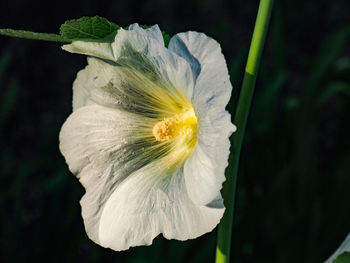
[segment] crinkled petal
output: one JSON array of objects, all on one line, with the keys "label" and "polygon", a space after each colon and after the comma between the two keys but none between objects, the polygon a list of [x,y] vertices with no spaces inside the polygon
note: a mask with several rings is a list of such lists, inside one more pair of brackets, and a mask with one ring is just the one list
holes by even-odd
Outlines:
[{"label": "crinkled petal", "polygon": [[167,165],[172,158],[171,154],[162,156],[155,155],[160,149],[151,152],[155,145],[139,144],[146,141],[145,138],[136,140],[146,135],[141,132],[147,128],[142,126],[152,121],[133,114],[97,105],[78,108],[67,120],[63,126],[60,135],[60,149],[65,157],[71,171],[76,174],[87,191],[81,201],[84,223],[89,237],[97,243],[115,250],[123,250],[133,246],[151,244],[154,237],[161,233],[168,239],[174,238],[181,240],[197,237],[212,230],[219,222],[224,210],[223,206],[220,200],[207,206],[196,205],[188,196],[184,179],[182,166],[168,168]]},{"label": "crinkled petal", "polygon": [[185,176],[187,189],[190,197],[195,203],[202,205],[206,205],[218,196],[222,187],[222,184],[225,180],[225,169],[228,164],[228,160],[230,144],[229,138],[235,128],[230,121],[230,116],[226,111],[221,112],[221,117],[217,112],[215,118],[210,118],[210,114],[206,115],[207,118],[202,118],[200,124],[199,129],[197,133],[198,139],[196,147],[193,153],[186,162],[184,166],[184,174]]},{"label": "crinkled petal", "polygon": [[136,115],[96,105],[93,105],[80,108],[71,114],[62,127],[60,134],[60,149],[65,158],[70,170],[77,176],[85,188],[89,190],[82,200],[82,202],[87,204],[82,211],[86,226],[90,237],[97,242],[98,217],[105,202],[108,198],[112,190],[127,176],[141,166],[146,164],[152,160],[152,156],[146,155],[141,162],[135,163],[133,156],[143,153],[142,147],[148,150],[151,144],[143,141],[147,134],[143,134],[145,127],[150,120]]},{"label": "crinkled petal", "polygon": [[188,193],[191,199],[196,203],[201,205],[205,205],[211,202],[220,192],[221,187],[222,183],[225,179],[225,176],[223,172],[219,173],[217,165],[215,163],[215,158],[211,159],[209,155],[206,151],[207,149],[200,144],[197,144],[196,148],[192,154],[186,162],[184,166],[184,173],[186,181],[186,185]]},{"label": "crinkled petal", "polygon": [[221,48],[218,42],[202,33],[190,31],[184,33],[180,33],[172,37],[169,44],[169,49],[180,56],[184,58],[191,64],[192,70],[195,74],[195,85],[193,97],[193,102],[196,110],[200,113],[207,110],[208,103],[211,103],[223,110],[224,110],[230,98],[232,89],[225,59],[221,51]]},{"label": "crinkled petal", "polygon": [[159,119],[176,114],[179,110],[179,105],[186,100],[189,103],[185,95],[166,82],[162,78],[154,76],[150,71],[146,74],[132,68],[109,63],[102,60],[90,57],[88,60],[88,66],[79,72],[73,86],[73,111],[87,105],[101,105],[107,107],[148,116]]},{"label": "crinkled petal", "polygon": [[[109,61],[103,62],[115,68],[107,73],[109,74],[118,71],[119,79],[122,71],[128,70],[135,74],[143,76],[157,85],[162,89],[166,88],[169,91],[173,93],[180,90],[190,101],[192,97],[194,81],[192,71],[188,61],[165,48],[163,39],[160,31],[157,25],[145,30],[135,24],[130,26],[129,30],[120,29],[117,34],[113,43],[95,43],[91,42],[77,41],[63,47],[66,51],[94,56]],[[85,87],[79,84],[82,82],[93,82],[97,74],[91,74],[87,72],[77,79],[75,85],[75,91],[80,87]],[[118,77],[104,74],[103,79],[107,84],[112,79],[118,83]],[[123,83],[128,83],[124,73]],[[95,86],[88,83],[88,88]],[[86,101],[86,99],[80,99],[80,101]],[[91,72],[96,69],[91,68]],[[137,87],[142,90],[142,86]]]},{"label": "crinkled petal", "polygon": [[90,164],[98,168],[107,164],[114,160],[119,161],[124,152],[123,150],[125,145],[136,140],[140,137],[147,136],[142,133],[141,125],[152,127],[152,120],[136,115],[97,105],[93,105],[80,108],[71,114],[61,128],[60,137],[60,149],[65,157],[71,171],[75,174],[79,174],[86,165]]},{"label": "crinkled petal", "polygon": [[73,84],[73,111],[74,111],[81,107],[89,105],[94,105],[96,104],[106,106],[110,106],[116,104],[117,100],[111,94],[107,88],[106,88],[110,82],[114,73],[113,70],[113,66],[108,64],[101,60],[94,58],[88,58],[88,65],[83,70],[79,71],[75,80]]},{"label": "crinkled petal", "polygon": [[[154,67],[161,75],[165,80],[172,84],[175,88],[181,90],[186,95],[189,100],[192,98],[193,86],[193,77],[191,68],[186,60],[165,48],[163,39],[159,27],[156,25],[147,30],[141,28],[136,24],[131,26],[130,30],[125,30],[121,29],[117,35],[114,44],[113,42],[114,54],[118,63],[124,64],[142,71],[148,72],[149,70],[153,71],[152,67]],[[148,62],[147,59],[151,62],[152,65]],[[154,37],[154,35],[158,35],[158,37]],[[162,40],[160,41],[160,36]]]},{"label": "crinkled petal", "polygon": [[201,206],[195,205],[187,195],[182,169],[172,172],[167,172],[157,167],[162,167],[165,160],[160,160],[147,166],[128,177],[112,194],[105,207],[101,217],[99,238],[102,245],[117,250],[122,250],[127,249],[131,246],[146,245],[150,245],[156,236],[161,233],[168,239],[186,240],[191,238],[195,238],[203,234],[212,230],[219,222],[223,214],[224,210],[223,206]]},{"label": "crinkled petal", "polygon": [[[141,28],[138,24],[139,23],[134,23],[129,26],[129,30],[127,31],[135,33],[139,35],[142,35],[147,38],[151,38],[155,41],[157,41],[162,45],[164,46],[164,42],[162,34],[160,29],[158,25],[155,25],[146,29]],[[140,44],[140,43],[134,43],[136,44]],[[141,47],[143,44],[141,43]]]},{"label": "crinkled petal", "polygon": [[230,147],[229,137],[236,128],[232,125],[230,115],[225,109],[231,95],[232,87],[229,78],[226,63],[219,44],[216,41],[202,33],[192,32],[176,34],[171,40],[169,45],[169,49],[186,59],[191,66],[195,80],[195,85],[193,99],[192,101],[194,105],[198,119],[199,127],[197,133],[198,139],[196,148],[193,154],[185,164],[185,176],[188,193],[192,200],[198,204],[206,204],[215,198],[220,191],[222,184],[225,179],[224,172],[228,164],[229,147]]}]

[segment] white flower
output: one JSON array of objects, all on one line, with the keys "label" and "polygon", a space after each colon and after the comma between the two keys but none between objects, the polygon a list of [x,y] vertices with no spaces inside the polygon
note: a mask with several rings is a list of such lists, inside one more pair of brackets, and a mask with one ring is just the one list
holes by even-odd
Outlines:
[{"label": "white flower", "polygon": [[124,250],[132,246],[149,245],[156,236],[161,233],[168,239],[184,240],[197,237],[212,230],[219,222],[224,210],[220,189],[225,178],[224,171],[228,163],[229,145],[229,137],[235,129],[225,108],[231,95],[231,86],[225,61],[218,43],[202,33],[192,32],[181,33],[173,36],[167,49],[164,45],[163,37],[157,25],[145,30],[134,24],[127,30],[120,29],[113,43],[101,43],[77,41],[63,47],[66,51],[89,55],[87,67],[79,72],[73,86],[73,112],[63,125],[60,135],[60,149],[66,160],[72,173],[76,174],[87,192],[81,200],[82,212],[87,233],[92,240],[101,245],[116,250]]}]

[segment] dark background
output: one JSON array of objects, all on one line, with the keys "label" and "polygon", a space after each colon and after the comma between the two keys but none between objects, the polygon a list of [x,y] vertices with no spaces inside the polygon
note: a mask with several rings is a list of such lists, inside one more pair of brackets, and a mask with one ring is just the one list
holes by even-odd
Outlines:
[{"label": "dark background", "polygon": [[[350,124],[350,2],[346,0],[295,0],[291,1],[276,1],[257,85],[241,160],[232,247],[232,262],[294,262],[322,262],[331,254],[350,231]],[[79,201],[85,190],[69,171],[58,149],[58,135],[61,126],[71,111],[72,84],[77,72],[86,65],[86,57],[63,52],[57,43],[0,37],[0,262],[126,262],[138,263],[149,262],[214,262],[216,237],[216,231],[190,241],[168,241],[161,237],[156,238],[152,246],[133,248],[124,252],[115,252],[98,246],[88,239],[83,226]],[[204,32],[220,42],[229,67],[234,90],[229,110],[234,112],[259,1],[192,0],[110,1],[99,0],[61,1],[0,0],[0,27],[57,33],[61,23],[68,19],[100,15],[124,27],[135,22],[152,25],[156,23],[169,34],[191,30]]]}]

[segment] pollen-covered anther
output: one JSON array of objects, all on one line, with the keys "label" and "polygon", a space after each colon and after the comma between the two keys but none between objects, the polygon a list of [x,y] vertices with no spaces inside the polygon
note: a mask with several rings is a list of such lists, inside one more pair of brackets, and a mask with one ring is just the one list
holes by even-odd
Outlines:
[{"label": "pollen-covered anther", "polygon": [[157,141],[167,141],[172,139],[176,137],[178,133],[177,132],[176,121],[171,119],[172,118],[168,118],[161,121],[159,121],[153,128],[153,134]]},{"label": "pollen-covered anther", "polygon": [[189,139],[192,139],[196,133],[197,129],[197,119],[194,113],[193,109],[176,115],[170,118],[166,118],[163,120],[156,123],[153,128],[153,134],[157,141],[168,141],[173,139],[180,135],[185,136]]}]

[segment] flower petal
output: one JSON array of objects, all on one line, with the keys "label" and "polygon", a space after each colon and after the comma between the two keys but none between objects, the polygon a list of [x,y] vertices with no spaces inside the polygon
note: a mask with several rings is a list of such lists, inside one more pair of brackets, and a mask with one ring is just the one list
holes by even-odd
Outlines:
[{"label": "flower petal", "polygon": [[[97,105],[78,108],[67,120],[63,126],[60,135],[60,149],[66,159],[71,171],[76,174],[83,185],[86,189],[86,193],[81,201],[83,217],[87,233],[92,240],[104,246],[117,250],[123,250],[133,246],[151,244],[154,237],[161,233],[168,239],[174,238],[181,240],[197,237],[212,230],[219,222],[224,210],[222,203],[218,201],[206,206],[199,206],[193,203],[188,196],[184,180],[183,167],[166,167],[173,157],[169,154],[158,156],[161,149],[151,152],[153,146],[141,145],[137,138],[145,136],[142,131],[150,120],[131,114]],[[144,139],[140,142],[148,142]]]},{"label": "flower petal", "polygon": [[115,98],[108,92],[106,90],[107,85],[111,81],[113,74],[112,66],[109,65],[103,61],[95,58],[88,58],[88,65],[83,70],[79,71],[75,80],[73,84],[73,111],[74,111],[81,107],[89,105],[93,105],[97,104],[106,106],[115,104],[116,102]]},{"label": "flower petal", "polygon": [[190,31],[184,33],[180,33],[172,37],[169,44],[169,49],[187,60],[191,65],[195,78],[195,85],[193,97],[193,103],[198,112],[206,111],[209,102],[215,103],[216,106],[224,110],[230,98],[232,89],[225,60],[218,42],[202,33]]},{"label": "flower petal", "polygon": [[71,114],[62,127],[60,134],[60,149],[65,157],[71,171],[75,174],[79,174],[85,166],[92,163],[97,168],[106,164],[118,156],[113,156],[112,153],[118,150],[127,142],[126,140],[131,137],[130,133],[137,128],[139,123],[143,121],[142,117],[112,109],[96,105],[92,105],[81,108]]},{"label": "flower petal", "polygon": [[131,246],[146,245],[150,245],[156,236],[161,233],[168,239],[173,239],[184,240],[197,237],[212,230],[219,222],[223,214],[224,210],[223,206],[197,206],[188,197],[184,181],[182,168],[172,173],[167,173],[157,167],[162,167],[166,160],[162,159],[151,164],[131,175],[114,191],[104,208],[101,218],[99,232],[99,236],[101,245],[116,250],[123,250],[127,249]]},{"label": "flower petal", "polygon": [[219,195],[222,184],[225,180],[225,169],[228,164],[228,160],[230,144],[229,138],[235,128],[230,121],[230,115],[224,111],[219,114],[216,112],[214,119],[208,114],[204,118],[202,117],[199,122],[199,129],[197,133],[198,139],[196,147],[191,157],[186,162],[184,168],[185,179],[188,193],[193,202],[200,205],[205,205],[209,203]]},{"label": "flower petal", "polygon": [[81,41],[74,41],[70,44],[67,44],[62,46],[63,51],[64,50],[72,53],[83,54],[108,60],[114,61],[115,59],[113,51],[112,43],[99,42]]},{"label": "flower petal", "polygon": [[[77,41],[69,45],[65,45],[63,48],[71,52],[85,54],[109,60],[109,62],[102,62],[115,69],[105,72],[104,77],[98,77],[107,83],[113,80],[118,80],[122,74],[124,83],[129,83],[122,71],[126,69],[147,78],[156,84],[161,86],[169,90],[179,90],[191,101],[194,83],[191,68],[186,60],[165,48],[162,36],[158,26],[154,26],[146,30],[141,28],[136,24],[130,26],[129,30],[120,29],[117,34],[113,43],[107,44]],[[102,72],[106,66],[99,69],[95,66],[90,68],[90,72],[81,73],[79,79],[79,74],[75,86],[75,90],[82,88],[89,89],[96,76],[98,76],[95,72]],[[89,84],[87,88],[79,83]],[[143,86],[139,85],[138,89],[142,90]],[[116,76],[112,74],[116,72],[120,73]],[[77,93],[86,94],[86,92],[79,92]],[[119,86],[121,82],[119,79]]]},{"label": "flower petal", "polygon": [[208,153],[205,152],[205,147],[198,143],[192,155],[186,162],[184,166],[184,172],[186,183],[187,190],[191,200],[197,204],[201,205],[205,205],[211,202],[220,192],[223,183],[225,179],[224,171],[217,172],[219,167],[215,164],[215,156],[210,157]]},{"label": "flower petal", "polygon": [[89,190],[81,201],[90,204],[83,209],[83,215],[87,229],[91,238],[96,241],[98,225],[96,226],[96,218],[99,218],[100,210],[109,196],[111,191],[129,174],[151,161],[155,157],[145,154],[142,160],[134,160],[134,155],[139,155],[143,153],[143,149],[148,149],[152,144],[143,140],[147,139],[147,132],[149,120],[136,115],[96,105],[80,108],[71,114],[62,127],[60,134],[60,149],[65,158],[71,172],[77,175],[83,186]]},{"label": "flower petal", "polygon": [[149,71],[150,68],[148,64],[150,64],[147,60],[151,62],[152,66],[156,68],[164,79],[185,94],[189,100],[191,99],[193,90],[193,79],[191,67],[186,60],[165,48],[163,39],[159,28],[157,25],[145,30],[135,24],[130,27],[130,30],[125,30],[121,29],[117,35],[113,45],[115,57],[117,62],[142,71]]},{"label": "flower petal", "polygon": [[185,176],[187,188],[190,197],[195,203],[204,205],[208,203],[216,197],[220,191],[222,184],[225,179],[224,172],[228,164],[229,147],[230,147],[229,137],[236,128],[231,122],[229,113],[224,110],[230,98],[232,89],[225,60],[219,44],[213,39],[202,33],[192,32],[176,34],[171,40],[169,45],[169,49],[186,59],[191,66],[195,80],[195,86],[194,90],[193,101],[196,112],[198,118],[199,128],[197,133],[198,139],[196,148],[193,154],[185,164]]},{"label": "flower petal", "polygon": [[80,71],[73,85],[73,111],[83,106],[90,105],[101,105],[107,107],[148,116],[159,119],[176,114],[179,110],[179,105],[188,104],[188,100],[183,93],[165,81],[154,71],[149,70],[145,73],[131,67],[112,64],[102,60],[90,57],[88,60],[88,65],[84,70]]}]

